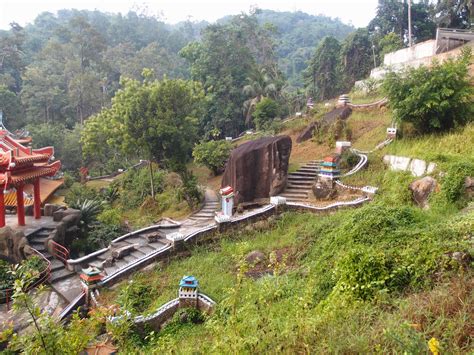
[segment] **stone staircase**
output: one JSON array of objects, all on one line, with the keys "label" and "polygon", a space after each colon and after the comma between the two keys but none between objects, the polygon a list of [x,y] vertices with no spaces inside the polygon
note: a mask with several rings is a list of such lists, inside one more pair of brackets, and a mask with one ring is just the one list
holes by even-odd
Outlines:
[{"label": "stone staircase", "polygon": [[[137,234],[112,243],[112,249],[116,249],[129,247],[133,245],[135,247],[131,252],[124,256],[114,260],[112,264],[106,262],[106,260],[111,258],[112,254],[112,250],[108,250],[92,259],[87,261],[89,266],[97,267],[98,269],[103,270],[105,275],[111,275],[131,264],[147,256],[168,245],[169,243],[162,231],[144,231],[143,233]],[[148,236],[153,235],[157,237],[155,241],[149,242]]]},{"label": "stone staircase", "polygon": [[42,228],[28,235],[28,240],[31,247],[35,249],[51,262],[51,275],[49,281],[51,287],[63,297],[66,301],[71,302],[80,292],[79,276],[74,272],[68,270],[63,262],[55,257],[50,253],[48,251],[45,244],[48,237],[53,230],[53,228]]},{"label": "stone staircase", "polygon": [[195,221],[202,221],[213,220],[215,216],[215,212],[219,210],[220,209],[220,205],[219,201],[207,200],[206,201],[202,209],[195,213],[190,216],[189,219]]},{"label": "stone staircase", "polygon": [[311,188],[318,174],[320,167],[320,161],[310,161],[301,167],[296,171],[292,173],[288,174],[288,180],[287,185],[285,191],[281,195],[291,202],[296,201],[303,201],[307,200],[311,192]]}]

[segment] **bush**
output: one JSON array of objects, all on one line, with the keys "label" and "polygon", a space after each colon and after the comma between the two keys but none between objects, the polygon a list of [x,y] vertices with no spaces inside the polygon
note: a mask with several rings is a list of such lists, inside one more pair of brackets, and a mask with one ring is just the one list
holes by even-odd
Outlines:
[{"label": "bush", "polygon": [[87,248],[86,252],[90,252],[104,248],[108,246],[112,240],[122,235],[123,231],[120,225],[111,225],[100,223],[95,223],[92,227],[87,234],[86,240],[87,244]]},{"label": "bush", "polygon": [[106,208],[97,216],[97,220],[102,223],[111,226],[116,226],[120,225],[122,220],[122,216],[120,210],[119,210],[115,208]]},{"label": "bush", "polygon": [[400,290],[409,284],[410,280],[410,267],[398,266],[394,259],[381,252],[376,252],[363,248],[352,250],[347,256],[338,262],[335,272],[337,283],[336,289],[343,292],[349,292],[357,298],[365,300],[369,299],[375,296],[377,291],[391,291]]},{"label": "bush", "polygon": [[448,167],[446,174],[444,178],[442,187],[445,195],[448,201],[452,203],[464,204],[463,198],[465,178],[469,176],[474,176],[474,164],[469,161],[463,162],[455,163]]},{"label": "bush", "polygon": [[[121,205],[131,208],[139,207],[143,203],[147,196],[151,196],[151,192],[150,173],[148,168],[142,168],[144,169],[131,170],[125,173],[120,182],[121,189],[120,194]],[[164,191],[164,180],[166,172],[162,170],[153,169],[153,178],[155,193],[158,194]]]},{"label": "bush", "polygon": [[181,175],[183,182],[182,187],[178,189],[178,196],[179,200],[185,200],[190,208],[193,208],[202,200],[203,194],[197,184],[197,178],[192,173],[188,171],[183,171]]},{"label": "bush", "polygon": [[269,98],[263,98],[256,106],[255,110],[252,115],[255,123],[258,130],[263,130],[267,129],[273,120],[279,113],[279,107],[277,103],[273,100]]},{"label": "bush", "polygon": [[65,203],[70,206],[80,204],[78,201],[82,202],[86,200],[94,200],[99,198],[99,193],[94,189],[90,188],[83,184],[77,183],[73,183],[65,197]]},{"label": "bush", "polygon": [[457,60],[450,59],[441,64],[434,62],[431,68],[423,66],[418,68],[409,68],[400,73],[390,72],[383,83],[383,88],[388,98],[396,119],[403,122],[411,122],[419,133],[440,132],[464,125],[473,120],[474,108],[473,102],[474,88],[470,85],[469,67],[471,56],[470,50],[466,50]]},{"label": "bush", "polygon": [[214,141],[202,142],[196,145],[193,151],[193,155],[195,162],[199,164],[207,167],[211,170],[214,175],[217,175],[223,171],[225,164],[229,157],[230,153],[232,149],[232,144],[228,141],[222,140]]}]

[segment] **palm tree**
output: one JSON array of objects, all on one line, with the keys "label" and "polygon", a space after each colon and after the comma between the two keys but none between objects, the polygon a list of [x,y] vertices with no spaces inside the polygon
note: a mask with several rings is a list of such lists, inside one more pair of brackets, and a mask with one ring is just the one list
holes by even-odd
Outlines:
[{"label": "palm tree", "polygon": [[247,79],[247,84],[243,88],[243,93],[249,98],[244,102],[243,109],[245,116],[245,121],[246,125],[250,125],[251,117],[256,105],[265,97],[269,97],[276,98],[278,91],[277,86],[274,79],[270,76],[265,68],[256,68]]}]

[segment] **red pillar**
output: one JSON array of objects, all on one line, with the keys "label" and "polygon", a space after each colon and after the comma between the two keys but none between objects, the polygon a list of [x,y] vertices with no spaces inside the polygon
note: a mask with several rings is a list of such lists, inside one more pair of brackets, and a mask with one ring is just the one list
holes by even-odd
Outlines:
[{"label": "red pillar", "polygon": [[2,186],[0,186],[0,227],[4,227],[6,225],[5,214],[5,209],[4,192],[4,187]]},{"label": "red pillar", "polygon": [[16,188],[17,194],[17,211],[18,225],[20,226],[24,226],[25,224],[25,216],[24,199],[23,192],[24,186],[23,184],[19,184]]},{"label": "red pillar", "polygon": [[40,191],[40,187],[39,178],[35,179],[33,184],[34,190],[34,215],[35,219],[40,219],[41,217],[41,206]]}]

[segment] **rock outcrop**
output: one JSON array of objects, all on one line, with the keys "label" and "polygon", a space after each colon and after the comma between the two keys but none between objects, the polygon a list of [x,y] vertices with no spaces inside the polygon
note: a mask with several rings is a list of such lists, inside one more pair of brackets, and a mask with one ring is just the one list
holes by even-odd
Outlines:
[{"label": "rock outcrop", "polygon": [[314,132],[318,126],[318,124],[317,122],[313,122],[307,126],[300,134],[296,139],[296,142],[299,143],[303,142],[312,138],[314,133]]},{"label": "rock outcrop", "polygon": [[228,186],[232,186],[235,192],[235,204],[252,201],[259,198],[267,198],[278,194],[283,191],[286,186],[287,181],[288,165],[292,146],[292,142],[290,136],[278,136],[274,137],[267,137],[245,143],[233,150],[225,169],[222,181],[222,187]]},{"label": "rock outcrop", "polygon": [[0,229],[0,254],[6,259],[12,262],[17,263],[26,258],[29,251],[24,248],[28,246],[28,242],[23,232],[18,230],[14,230],[7,226]]},{"label": "rock outcrop", "polygon": [[438,187],[437,181],[433,178],[429,176],[420,179],[413,182],[409,185],[409,189],[412,191],[412,195],[413,199],[417,204],[419,206],[423,208],[429,208],[428,201],[430,196]]},{"label": "rock outcrop", "polygon": [[330,125],[334,122],[339,119],[344,120],[350,116],[352,112],[352,108],[345,106],[339,107],[325,114],[320,121],[310,123],[299,135],[296,140],[297,143],[300,143],[310,139],[313,137],[315,131],[325,128]]},{"label": "rock outcrop", "polygon": [[317,181],[312,185],[312,190],[313,194],[317,200],[333,200],[337,195],[337,191],[332,180],[327,179],[319,177],[318,177]]}]

